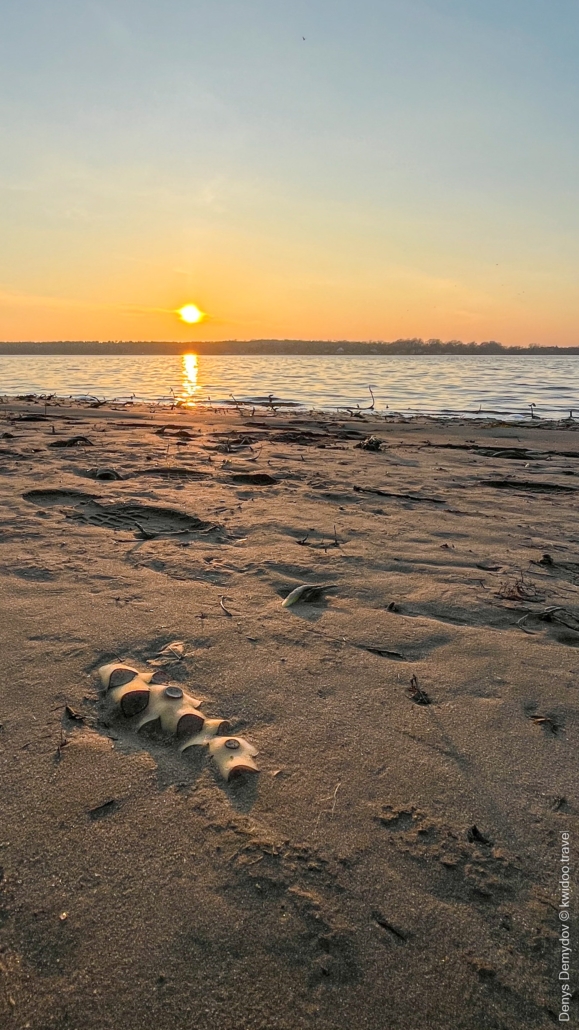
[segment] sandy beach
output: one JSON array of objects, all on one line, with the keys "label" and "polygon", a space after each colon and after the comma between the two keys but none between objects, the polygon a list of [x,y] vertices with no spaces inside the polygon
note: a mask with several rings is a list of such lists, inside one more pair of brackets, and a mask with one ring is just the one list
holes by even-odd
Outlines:
[{"label": "sandy beach", "polygon": [[[579,668],[579,422],[553,425],[391,419],[271,412],[95,407],[5,399],[0,408],[0,553],[3,674],[0,695],[0,1024],[20,1030],[211,1030],[224,1026],[247,1030],[387,1030],[504,1030],[553,1027],[561,1010],[560,877],[561,833],[577,840],[577,688]],[[180,753],[172,737],[111,712],[99,684],[98,668],[109,662],[125,662],[201,697],[203,713],[225,719],[258,750],[259,773],[225,783],[203,747]],[[301,583],[326,588],[313,600],[282,608],[283,599]]]}]

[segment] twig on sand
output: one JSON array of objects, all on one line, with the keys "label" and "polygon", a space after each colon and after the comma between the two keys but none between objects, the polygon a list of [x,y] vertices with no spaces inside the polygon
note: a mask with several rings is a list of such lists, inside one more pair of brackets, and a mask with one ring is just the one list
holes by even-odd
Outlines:
[{"label": "twig on sand", "polygon": [[68,739],[62,727],[61,726],[60,733],[60,740],[57,746],[55,756],[55,763],[57,764],[61,761],[62,757],[62,752],[64,748],[68,743]]},{"label": "twig on sand", "polygon": [[322,815],[326,814],[330,817],[333,817],[336,808],[338,792],[341,786],[341,781],[338,781],[332,794],[322,799],[322,804],[325,802],[332,802],[331,808],[325,809],[321,809],[317,817],[314,832],[317,832]]},{"label": "twig on sand", "polygon": [[337,411],[346,411],[353,417],[362,417],[362,412],[367,411],[374,411],[375,407],[375,398],[371,387],[369,384],[368,388],[372,401],[370,405],[362,408],[358,403],[355,408],[349,406],[337,407]]},{"label": "twig on sand", "polygon": [[443,498],[437,498],[411,494],[403,494],[386,491],[376,488],[364,487],[359,485],[353,484],[353,491],[359,493],[364,493],[387,497],[405,501],[420,502],[445,505],[448,502]]},{"label": "twig on sand", "polygon": [[530,716],[531,721],[537,725],[540,725],[554,735],[557,735],[558,731],[562,728],[556,720],[549,716],[543,716],[539,714],[534,714]]},{"label": "twig on sand", "polygon": [[234,405],[238,412],[240,411],[240,403],[231,392],[229,396],[230,396],[234,404]]},{"label": "twig on sand", "polygon": [[427,693],[419,687],[416,675],[411,676],[410,685],[408,689],[408,693],[411,700],[420,705],[429,705],[432,703],[431,699]]},{"label": "twig on sand", "polygon": [[143,527],[141,523],[134,519],[134,524],[137,528],[141,534],[142,539],[147,540],[155,539],[159,535],[154,532],[150,532]]},{"label": "twig on sand", "polygon": [[516,601],[526,600],[527,601],[539,601],[545,599],[540,597],[537,588],[534,583],[525,579],[524,573],[520,571],[518,577],[511,582],[507,581],[501,583],[499,589],[495,594],[498,598]]},{"label": "twig on sand", "polygon": [[233,617],[233,613],[229,611],[226,607],[224,603],[224,598],[226,598],[226,595],[219,595],[219,603],[221,608],[225,614],[225,615],[229,617]]},{"label": "twig on sand", "polygon": [[[534,631],[528,629],[522,624],[531,616],[542,621],[556,621],[561,623],[568,628],[579,632],[579,619],[571,612],[562,606],[550,606],[541,611],[528,611],[517,621],[517,625],[526,633],[530,635],[534,635]],[[573,621],[574,625],[570,624],[566,619],[565,616]]]},{"label": "twig on sand", "polygon": [[160,650],[156,652],[154,657],[147,659],[147,664],[160,668],[169,665],[173,665],[193,655],[194,651],[187,651],[185,643],[179,640],[175,640],[165,646]]},{"label": "twig on sand", "polygon": [[382,447],[381,441],[373,435],[371,435],[353,446],[358,449],[375,452],[380,452]]}]

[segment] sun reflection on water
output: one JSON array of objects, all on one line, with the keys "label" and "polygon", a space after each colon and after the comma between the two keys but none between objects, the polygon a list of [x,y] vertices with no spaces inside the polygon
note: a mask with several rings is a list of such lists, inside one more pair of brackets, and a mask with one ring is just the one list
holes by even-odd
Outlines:
[{"label": "sun reflection on water", "polygon": [[182,390],[180,399],[187,405],[196,403],[197,397],[201,389],[198,379],[199,370],[198,365],[198,355],[189,353],[182,356]]}]

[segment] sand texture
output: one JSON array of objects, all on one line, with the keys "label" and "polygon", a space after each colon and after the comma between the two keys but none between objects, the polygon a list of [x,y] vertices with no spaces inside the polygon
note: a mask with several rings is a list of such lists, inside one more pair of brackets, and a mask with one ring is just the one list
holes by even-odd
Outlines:
[{"label": "sand texture", "polygon": [[[2,665],[0,696],[0,1025],[25,1030],[211,1030],[224,1026],[248,1030],[398,1030],[503,1030],[553,1027],[560,1011],[559,874],[561,831],[577,841],[577,733],[579,660],[579,434],[575,425],[557,428],[290,414],[76,407],[6,401],[0,408],[0,565]],[[105,703],[97,669],[121,661],[199,699],[204,718],[228,720],[231,734],[255,746],[260,773],[226,782],[206,747],[186,748],[152,722],[139,728]],[[283,608],[283,598],[304,584],[325,589]]]}]

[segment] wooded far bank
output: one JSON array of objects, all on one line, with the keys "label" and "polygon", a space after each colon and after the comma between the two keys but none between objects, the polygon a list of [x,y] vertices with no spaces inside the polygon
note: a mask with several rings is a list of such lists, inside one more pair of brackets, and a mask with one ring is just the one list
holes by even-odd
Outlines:
[{"label": "wooded far bank", "polygon": [[459,355],[482,354],[513,356],[518,355],[562,355],[579,354],[579,345],[570,347],[544,346],[532,344],[527,347],[507,347],[496,341],[472,342],[411,339],[401,339],[391,342],[364,341],[275,340],[162,342],[154,341],[98,341],[0,342],[0,355],[165,355],[189,353],[227,355],[333,355],[337,354],[360,355],[434,355],[455,354]]}]

